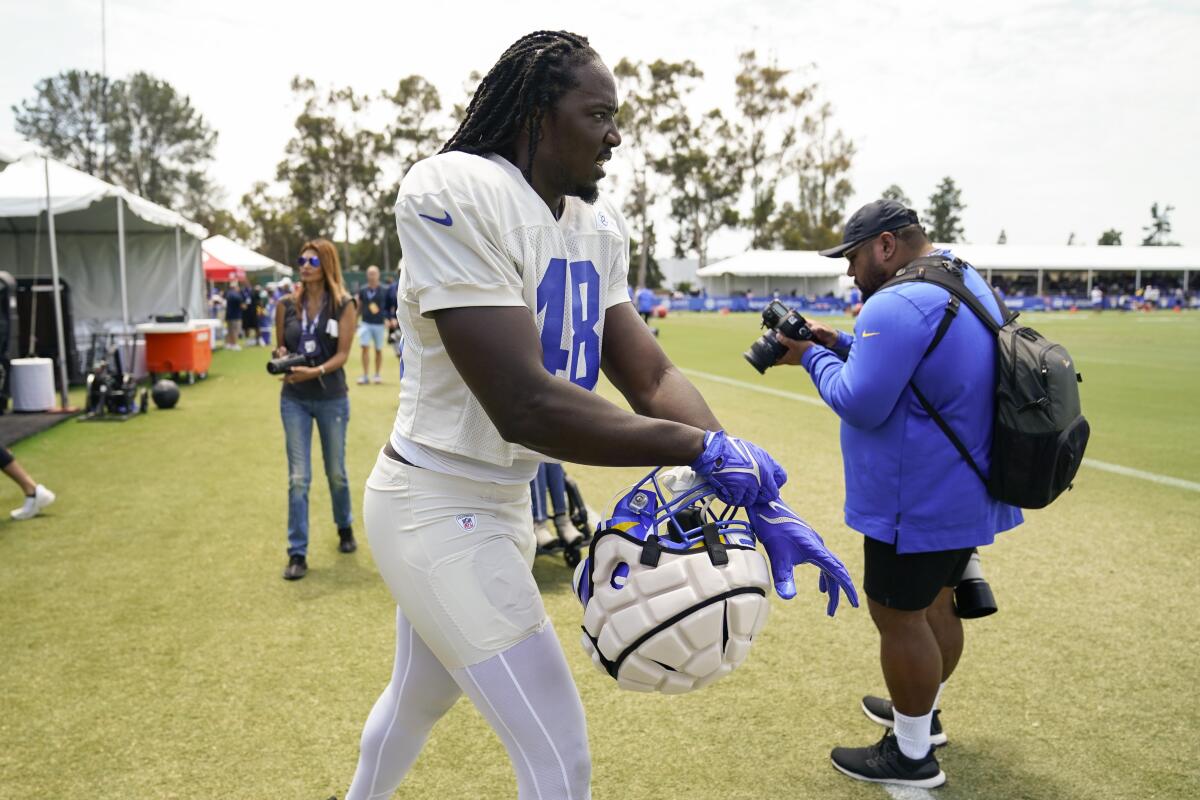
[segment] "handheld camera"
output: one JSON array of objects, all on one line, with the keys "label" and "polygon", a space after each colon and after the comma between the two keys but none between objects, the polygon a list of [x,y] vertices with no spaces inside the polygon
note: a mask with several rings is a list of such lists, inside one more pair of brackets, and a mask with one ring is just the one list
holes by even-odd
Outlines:
[{"label": "handheld camera", "polygon": [[266,365],[267,372],[273,375],[286,374],[291,372],[293,368],[300,366],[312,366],[312,361],[308,356],[303,354],[288,354],[283,356],[269,360]]},{"label": "handheld camera", "polygon": [[802,315],[786,306],[778,300],[773,300],[762,312],[763,327],[768,330],[742,355],[761,375],[788,351],[785,346],[777,341],[774,334],[778,332],[791,339],[805,341],[813,339],[813,333]]}]

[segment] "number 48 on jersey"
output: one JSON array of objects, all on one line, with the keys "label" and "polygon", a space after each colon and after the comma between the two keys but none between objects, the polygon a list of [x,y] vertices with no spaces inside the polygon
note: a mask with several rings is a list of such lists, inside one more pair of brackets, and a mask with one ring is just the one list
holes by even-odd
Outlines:
[{"label": "number 48 on jersey", "polygon": [[[551,373],[564,376],[577,385],[587,390],[592,390],[598,379],[600,364],[600,338],[596,328],[599,318],[600,295],[599,275],[591,260],[570,261],[560,258],[552,258],[537,290],[537,314],[544,314],[541,335],[544,367]],[[569,301],[571,336],[568,349],[563,349],[563,337]]]}]

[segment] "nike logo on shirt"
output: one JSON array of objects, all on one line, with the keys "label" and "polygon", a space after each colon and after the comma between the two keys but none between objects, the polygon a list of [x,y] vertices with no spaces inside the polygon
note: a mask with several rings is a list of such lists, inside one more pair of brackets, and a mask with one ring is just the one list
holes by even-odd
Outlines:
[{"label": "nike logo on shirt", "polygon": [[449,212],[446,210],[444,218],[439,218],[420,213],[417,215],[420,217],[435,223],[448,227],[452,225],[452,218]]},{"label": "nike logo on shirt", "polygon": [[862,334],[862,338],[867,338],[873,336],[879,335],[880,332],[876,331],[877,332],[865,332]]}]

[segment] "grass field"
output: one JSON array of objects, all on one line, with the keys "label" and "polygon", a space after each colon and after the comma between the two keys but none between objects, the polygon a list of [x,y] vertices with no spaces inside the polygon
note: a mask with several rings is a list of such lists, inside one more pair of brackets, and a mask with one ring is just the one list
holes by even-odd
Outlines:
[{"label": "grass field", "polygon": [[[60,497],[43,518],[0,526],[0,798],[324,798],[345,792],[355,764],[361,724],[391,672],[393,608],[365,545],[353,556],[338,555],[324,481],[314,480],[309,578],[294,584],[279,579],[285,558],[286,474],[276,384],[263,370],[264,350],[216,354],[212,378],[184,391],[180,407],[118,425],[65,423],[14,448],[19,459]],[[933,794],[944,800],[1200,798],[1200,710],[1193,693],[1200,667],[1199,492],[1084,467],[1071,493],[984,552],[984,567],[1002,608],[995,617],[967,623],[967,651],[942,703],[950,744],[938,754],[950,782]],[[740,671],[706,691],[674,698],[624,693],[586,661],[577,640],[581,615],[560,562],[541,558],[534,568],[588,710],[596,798],[606,800],[773,800],[777,798],[888,798],[883,788],[847,780],[828,765],[831,746],[868,744],[880,734],[856,708],[860,694],[882,691],[875,632],[864,608],[825,618],[811,567],[790,604],[775,600],[771,621]],[[1093,428],[1090,458],[1192,482],[1200,481],[1200,314],[1033,316],[1035,326],[1070,347],[1085,377],[1084,406]],[[784,494],[861,578],[861,538],[841,523],[842,488],[837,419],[826,409],[793,396],[816,397],[803,371],[783,368],[759,377],[739,356],[756,334],[752,316],[677,315],[659,322],[663,347],[688,371],[728,429],[768,446],[792,475]],[[515,797],[515,782],[500,743],[465,700],[437,728],[397,799]],[[385,386],[353,387],[348,461],[357,521],[363,482],[391,425],[397,391],[395,360],[388,355]],[[592,506],[599,506],[640,471],[572,468]]]}]

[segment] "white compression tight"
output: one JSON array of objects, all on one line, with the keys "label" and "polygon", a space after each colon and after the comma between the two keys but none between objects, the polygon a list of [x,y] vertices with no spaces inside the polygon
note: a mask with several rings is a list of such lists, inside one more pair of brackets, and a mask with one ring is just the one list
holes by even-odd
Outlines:
[{"label": "white compression tight", "polygon": [[590,765],[583,708],[557,637],[549,625],[512,647],[480,663],[449,671],[440,663],[398,608],[396,658],[391,681],[372,709],[363,731],[359,763],[345,800],[385,800],[391,796],[419,754],[432,728],[464,691],[504,743],[516,773],[519,800],[590,800]]}]

